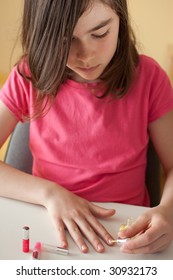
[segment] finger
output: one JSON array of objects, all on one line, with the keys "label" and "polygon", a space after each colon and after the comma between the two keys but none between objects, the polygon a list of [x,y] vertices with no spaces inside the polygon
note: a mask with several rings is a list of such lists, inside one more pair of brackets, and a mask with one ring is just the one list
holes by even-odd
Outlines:
[{"label": "finger", "polygon": [[84,238],[78,226],[75,222],[71,220],[67,220],[65,223],[67,228],[69,232],[69,233],[76,244],[79,248],[81,252],[86,253],[88,252],[88,247],[85,241],[84,242]]},{"label": "finger", "polygon": [[139,248],[150,246],[150,244],[151,244],[161,237],[161,234],[159,234],[154,230],[150,228],[144,232],[137,235],[133,237],[125,243],[123,244],[122,249],[135,250]]},{"label": "finger", "polygon": [[114,209],[109,209],[96,205],[92,203],[93,204],[90,204],[89,208],[92,214],[97,217],[100,218],[106,218],[112,216],[116,213],[116,210]]},{"label": "finger", "polygon": [[87,221],[85,220],[79,220],[78,223],[78,225],[82,233],[90,243],[96,251],[100,253],[104,252],[105,248],[101,241],[100,240],[97,234],[93,228],[89,223],[87,219]]},{"label": "finger", "polygon": [[114,238],[106,229],[94,216],[89,214],[87,217],[87,220],[90,225],[93,229],[96,234],[109,245],[113,245],[112,241]]},{"label": "finger", "polygon": [[[152,226],[144,232],[133,237],[128,242],[123,245],[122,249],[135,250],[136,250],[139,248],[145,248],[146,251],[148,249],[153,251],[161,245],[161,247],[163,243],[165,243],[169,242],[170,238],[166,240],[165,237],[166,235],[168,238],[168,235],[165,230],[164,228],[158,230],[156,226]],[[153,244],[155,244],[154,246],[153,248]],[[159,243],[158,241],[159,239]]]},{"label": "finger", "polygon": [[[75,228],[75,231],[81,231],[82,235],[86,237],[86,238],[91,244],[97,252],[103,252],[105,249],[104,245],[103,245],[98,236],[102,236],[100,237],[105,240],[109,245],[113,245],[112,242],[113,238],[114,239],[106,230],[101,223],[97,221],[97,220],[92,214],[90,211],[86,211],[88,212],[85,215],[85,217],[79,217],[79,215],[77,215],[74,219],[75,224],[77,225],[78,229]],[[77,239],[75,238],[73,237],[73,239]]]},{"label": "finger", "polygon": [[150,226],[150,219],[146,216],[140,216],[133,224],[128,227],[124,229],[119,231],[118,234],[119,237],[122,238],[129,238],[140,234],[146,231]]},{"label": "finger", "polygon": [[63,220],[57,220],[55,223],[55,229],[57,234],[58,242],[58,246],[63,247],[61,248],[66,248],[68,247],[68,243],[66,235],[65,226],[63,222],[61,221]]},{"label": "finger", "polygon": [[136,248],[133,248],[129,241],[125,244],[122,245],[120,249],[123,253],[138,254],[145,253],[143,254],[155,253],[159,252],[165,249],[171,244],[171,240],[169,239],[167,235],[164,234],[159,238],[153,242],[144,246]]}]

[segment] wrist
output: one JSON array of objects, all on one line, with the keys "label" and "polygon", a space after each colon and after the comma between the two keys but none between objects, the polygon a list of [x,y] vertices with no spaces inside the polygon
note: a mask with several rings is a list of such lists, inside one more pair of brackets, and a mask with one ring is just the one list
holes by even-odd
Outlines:
[{"label": "wrist", "polygon": [[60,194],[61,189],[63,189],[63,188],[54,182],[49,181],[44,189],[43,194],[43,206],[47,208],[50,201],[56,197],[59,192]]}]

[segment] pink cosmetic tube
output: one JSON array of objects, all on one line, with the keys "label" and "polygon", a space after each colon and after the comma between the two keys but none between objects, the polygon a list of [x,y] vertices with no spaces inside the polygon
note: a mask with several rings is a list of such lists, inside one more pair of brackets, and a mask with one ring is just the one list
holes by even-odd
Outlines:
[{"label": "pink cosmetic tube", "polygon": [[28,226],[24,226],[23,229],[23,233],[22,246],[22,250],[24,253],[28,253],[29,251],[29,230],[30,230]]},{"label": "pink cosmetic tube", "polygon": [[36,243],[32,252],[32,259],[36,259],[36,260],[40,259],[40,255],[42,247],[42,246],[41,242],[36,242]]},{"label": "pink cosmetic tube", "polygon": [[32,255],[32,259],[36,259],[36,260],[40,259],[40,256],[41,252],[46,252],[51,253],[64,255],[68,255],[68,249],[66,249],[52,245],[39,242],[36,242],[36,243],[33,250]]}]

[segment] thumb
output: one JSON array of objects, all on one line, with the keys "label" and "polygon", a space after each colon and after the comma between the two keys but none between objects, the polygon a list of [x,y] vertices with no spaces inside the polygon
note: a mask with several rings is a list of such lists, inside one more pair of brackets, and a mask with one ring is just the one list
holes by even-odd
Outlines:
[{"label": "thumb", "polygon": [[90,210],[95,217],[100,218],[106,218],[112,216],[116,213],[116,210],[114,209],[110,209],[99,206],[92,203],[90,206]]}]

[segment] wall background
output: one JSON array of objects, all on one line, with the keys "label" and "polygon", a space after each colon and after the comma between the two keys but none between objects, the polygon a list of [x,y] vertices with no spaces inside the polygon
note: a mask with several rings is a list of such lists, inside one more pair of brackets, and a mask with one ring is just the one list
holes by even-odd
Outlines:
[{"label": "wall background", "polygon": [[[173,0],[126,0],[128,1],[131,17],[131,21],[136,33],[142,53],[146,53],[156,59],[167,72],[169,75],[171,70],[173,57],[173,18],[172,14],[173,8]],[[21,14],[22,12],[23,0],[0,0],[0,76],[1,76],[0,80],[1,84],[8,73],[19,56],[20,52],[20,46],[19,41],[16,45],[16,38],[20,33]]]},{"label": "wall background", "polygon": [[173,85],[173,27],[173,0],[128,0],[131,17],[131,22],[138,40],[141,47],[141,52],[151,56],[157,60],[166,71],[169,76]]},{"label": "wall background", "polygon": [[14,1],[8,0],[0,0],[0,85],[1,87],[2,83],[19,56],[20,52],[20,47],[19,40],[17,43],[17,36],[19,36],[21,19],[23,0],[12,0]]},{"label": "wall background", "polygon": [[[173,17],[172,13],[173,9],[173,0],[127,0],[131,17],[131,22],[136,34],[138,43],[140,47],[140,52],[149,55],[156,59],[165,70],[169,76],[173,85]],[[21,53],[20,43],[17,40],[20,34],[20,29],[23,0],[0,0],[0,87],[2,86],[9,72],[19,57]],[[4,146],[0,153],[0,158],[2,158],[4,153]]]}]

